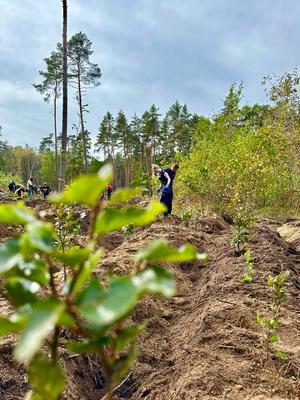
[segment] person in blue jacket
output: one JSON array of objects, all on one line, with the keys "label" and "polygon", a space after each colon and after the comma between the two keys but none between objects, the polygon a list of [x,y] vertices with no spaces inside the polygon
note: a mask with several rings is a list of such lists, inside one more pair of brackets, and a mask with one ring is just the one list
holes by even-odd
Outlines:
[{"label": "person in blue jacket", "polygon": [[167,209],[163,216],[169,216],[172,212],[173,190],[173,182],[177,172],[179,168],[179,164],[175,164],[170,168],[161,169],[158,165],[154,164],[152,166],[153,173],[157,175],[161,183],[161,187],[156,191],[161,194],[160,202],[164,204]]}]

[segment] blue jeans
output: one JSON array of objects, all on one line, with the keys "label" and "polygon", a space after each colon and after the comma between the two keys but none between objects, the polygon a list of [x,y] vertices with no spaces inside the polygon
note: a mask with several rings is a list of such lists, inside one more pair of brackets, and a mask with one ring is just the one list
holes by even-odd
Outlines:
[{"label": "blue jeans", "polygon": [[33,187],[31,186],[29,186],[28,190],[29,194],[30,199],[31,198],[33,194]]},{"label": "blue jeans", "polygon": [[161,194],[160,202],[164,204],[166,206],[167,210],[164,214],[164,216],[167,216],[171,214],[172,210],[173,192],[172,190],[168,188],[164,188]]}]

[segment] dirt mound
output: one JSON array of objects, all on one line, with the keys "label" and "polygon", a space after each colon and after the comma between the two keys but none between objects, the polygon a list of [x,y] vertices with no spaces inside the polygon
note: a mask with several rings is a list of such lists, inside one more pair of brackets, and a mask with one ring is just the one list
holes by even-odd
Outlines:
[{"label": "dirt mound", "polygon": [[278,232],[281,237],[287,242],[293,246],[296,250],[300,252],[300,221],[293,219],[295,220],[290,220],[278,228]]},{"label": "dirt mound", "polygon": [[112,233],[105,235],[98,240],[97,244],[102,247],[104,247],[107,251],[113,250],[118,247],[122,244],[124,240],[124,236],[123,235],[121,232],[112,232]]},{"label": "dirt mound", "polygon": [[191,229],[198,229],[202,231],[210,234],[217,233],[221,233],[229,229],[231,223],[233,222],[230,217],[226,216],[225,218],[222,216],[216,214],[214,215],[210,215],[196,220],[192,220],[188,225]]},{"label": "dirt mound", "polygon": [[[119,231],[105,236],[99,243],[107,249],[95,274],[104,279],[109,270],[119,274],[131,271],[133,267],[132,255],[149,240],[164,237],[175,247],[188,242],[209,254],[209,263],[204,266],[198,262],[188,263],[179,266],[165,265],[176,273],[177,295],[169,300],[148,297],[138,305],[132,319],[137,322],[149,319],[148,327],[139,340],[139,355],[137,363],[115,395],[114,399],[147,400],[196,400],[228,399],[233,400],[300,399],[299,379],[300,357],[299,291],[300,287],[299,257],[277,233],[277,226],[264,222],[258,225],[249,245],[254,257],[255,276],[252,283],[241,283],[244,265],[244,256],[237,257],[230,242],[231,226],[220,216],[208,216],[183,226],[178,218],[172,217],[155,223],[143,229],[137,229],[127,241]],[[285,306],[279,331],[280,340],[277,346],[288,354],[289,360],[283,364],[273,352],[267,356],[263,333],[256,323],[256,312],[267,314],[270,308],[270,291],[266,284],[268,276],[286,270],[291,271],[288,284],[289,300]],[[62,347],[61,352],[62,363],[68,371],[69,383],[63,398],[73,400],[92,400],[101,398],[104,380],[96,357],[70,355]],[[0,365],[3,371],[0,378],[0,398],[4,400],[21,398],[28,388],[22,370],[12,359],[12,338],[8,338],[1,347]],[[4,302],[1,312],[7,312]]]},{"label": "dirt mound", "polygon": [[[118,265],[117,272],[127,272],[131,269],[130,255],[147,240],[163,236],[170,240],[172,244],[179,245],[186,241],[194,244],[201,250],[205,249],[209,255],[210,260],[207,266],[196,265],[168,266],[176,272],[178,288],[178,296],[170,301],[153,299],[147,299],[138,306],[134,319],[138,322],[144,319],[149,319],[148,329],[140,340],[140,353],[138,362],[129,380],[119,393],[119,397],[134,400],[146,399],[150,400],[209,399],[297,399],[299,395],[300,348],[299,327],[297,311],[299,298],[300,276],[296,257],[288,251],[289,247],[267,223],[260,224],[249,245],[253,253],[255,265],[255,277],[252,283],[246,284],[241,283],[244,262],[243,257],[236,257],[230,242],[231,232],[223,221],[219,224],[219,218],[211,218],[209,222],[195,223],[197,227],[209,226],[208,232],[179,226],[176,220],[155,224],[137,233],[129,240],[103,258],[101,271],[108,266]],[[291,274],[289,282],[289,302],[285,310],[279,332],[280,340],[277,346],[288,354],[289,362],[281,363],[275,354],[267,358],[263,333],[256,323],[256,312],[269,313],[270,293],[265,281],[270,274],[276,274],[284,270],[289,270]]]}]

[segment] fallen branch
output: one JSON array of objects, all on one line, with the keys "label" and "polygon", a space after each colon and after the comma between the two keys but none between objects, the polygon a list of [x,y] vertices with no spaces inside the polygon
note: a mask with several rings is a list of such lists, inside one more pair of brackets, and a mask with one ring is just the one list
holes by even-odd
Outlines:
[{"label": "fallen branch", "polygon": [[[115,392],[118,389],[130,378],[133,373],[132,371],[122,382],[113,389],[111,394]],[[106,394],[103,398],[100,399],[102,400],[106,400],[110,397],[107,397],[110,395]]]}]

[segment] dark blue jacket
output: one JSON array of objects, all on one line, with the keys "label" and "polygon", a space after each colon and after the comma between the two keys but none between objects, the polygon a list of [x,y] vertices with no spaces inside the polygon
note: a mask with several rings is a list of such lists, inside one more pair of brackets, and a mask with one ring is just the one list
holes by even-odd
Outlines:
[{"label": "dark blue jacket", "polygon": [[173,189],[173,182],[176,175],[176,174],[173,170],[169,168],[164,168],[166,169],[162,169],[159,175],[159,179],[161,182],[161,183],[163,190],[166,186],[168,182],[168,180],[164,175],[165,171],[168,174],[171,180],[169,187],[170,191],[174,190]]}]

